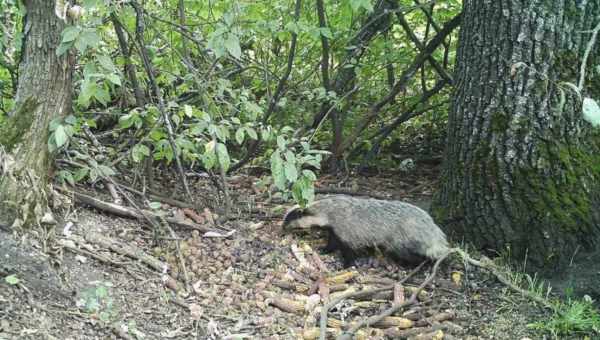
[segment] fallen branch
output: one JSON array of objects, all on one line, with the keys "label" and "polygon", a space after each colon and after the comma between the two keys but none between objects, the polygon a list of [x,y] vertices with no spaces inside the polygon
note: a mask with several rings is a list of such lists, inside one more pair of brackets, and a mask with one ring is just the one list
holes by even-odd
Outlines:
[{"label": "fallen branch", "polygon": [[149,200],[157,201],[176,207],[183,208],[181,209],[189,208],[193,208],[195,205],[174,199],[158,195],[151,192],[146,194],[143,192],[128,186],[122,183],[118,182],[116,183],[123,189],[141,196],[147,196]]},{"label": "fallen branch", "polygon": [[540,304],[546,308],[558,313],[559,311],[546,299],[529,291],[523,289],[519,287],[513,283],[501,273],[497,266],[490,260],[486,258],[482,261],[479,261],[472,258],[465,252],[457,248],[457,251],[463,258],[466,262],[477,267],[484,269],[488,271],[493,275],[503,284],[513,291],[520,294],[529,299]]},{"label": "fallen branch", "polygon": [[[390,316],[405,307],[413,304],[417,302],[417,298],[420,292],[428,285],[432,282],[436,275],[440,264],[451,254],[458,251],[453,249],[437,260],[434,265],[431,273],[411,295],[410,298],[403,303],[394,305],[383,312],[377,315],[370,317],[355,324],[349,329],[340,335],[337,339],[341,340],[352,339],[353,335],[361,328],[375,324],[382,321],[385,318]],[[325,340],[324,336],[320,339]],[[322,316],[321,321],[323,321],[323,313]],[[322,322],[320,327],[323,327]],[[325,312],[325,318],[327,313]]]},{"label": "fallen branch", "polygon": [[[118,216],[143,220],[147,219],[142,215],[147,213],[147,216],[158,218],[159,216],[152,212],[145,210],[141,210],[141,213],[120,205],[103,201],[79,192],[73,191],[74,198],[79,202],[83,204],[89,205],[95,208]],[[185,222],[172,218],[165,218],[168,223],[181,227],[197,230],[201,232],[216,232],[216,231],[201,225]]]},{"label": "fallen branch", "polygon": [[166,272],[168,268],[167,264],[147,254],[141,249],[135,246],[118,241],[96,232],[88,232],[83,236],[87,242],[99,245],[116,253],[138,260],[159,272],[162,273]]}]

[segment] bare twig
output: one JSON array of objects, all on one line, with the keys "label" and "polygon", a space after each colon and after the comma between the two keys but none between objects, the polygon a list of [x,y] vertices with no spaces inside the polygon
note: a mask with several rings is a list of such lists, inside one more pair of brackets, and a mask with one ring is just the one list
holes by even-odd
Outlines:
[{"label": "bare twig", "polygon": [[583,86],[585,78],[585,71],[588,57],[596,41],[598,33],[600,30],[600,21],[593,30],[592,32],[592,36],[588,42],[581,64],[580,71],[580,76],[578,84],[578,89],[581,91],[583,88]]},{"label": "bare twig", "polygon": [[374,324],[391,315],[405,307],[416,303],[418,295],[425,287],[431,283],[437,274],[438,269],[440,265],[449,255],[458,251],[459,250],[453,249],[438,259],[435,263],[429,276],[413,292],[409,299],[402,303],[394,305],[383,312],[379,314],[360,321],[339,336],[338,340],[352,339],[353,334],[361,328],[367,326]]},{"label": "bare twig", "polygon": [[158,103],[158,108],[161,113],[161,116],[167,128],[168,140],[173,152],[173,156],[176,162],[178,172],[182,181],[186,194],[191,202],[195,201],[192,195],[182,166],[178,149],[175,140],[173,127],[165,107],[164,100],[155,79],[155,71],[148,55],[147,48],[143,40],[144,30],[144,14],[141,5],[135,1],[131,1],[130,4],[134,9],[136,13],[136,38],[138,45],[138,49],[152,89]]},{"label": "bare twig", "polygon": [[338,151],[342,152],[353,144],[362,132],[379,113],[381,109],[393,100],[406,86],[408,82],[427,59],[450,33],[460,24],[462,12],[456,16],[445,24],[443,29],[433,38],[415,58],[412,63],[401,75],[399,79],[394,86],[385,97],[372,105],[364,116],[362,120],[358,122],[355,128],[346,139]]}]

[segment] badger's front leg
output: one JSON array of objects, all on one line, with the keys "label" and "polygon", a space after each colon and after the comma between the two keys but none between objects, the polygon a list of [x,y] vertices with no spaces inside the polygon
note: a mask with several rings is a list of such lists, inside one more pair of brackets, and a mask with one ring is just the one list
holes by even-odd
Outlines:
[{"label": "badger's front leg", "polygon": [[341,254],[343,261],[343,266],[346,268],[355,265],[355,262],[359,255],[352,249],[343,243],[337,236],[333,231],[329,231],[328,240],[327,244],[322,250],[326,253],[330,253],[339,250]]},{"label": "badger's front leg", "polygon": [[335,251],[341,249],[342,245],[338,237],[331,231],[332,230],[328,231],[328,238],[326,246],[321,250],[326,253],[330,253]]}]

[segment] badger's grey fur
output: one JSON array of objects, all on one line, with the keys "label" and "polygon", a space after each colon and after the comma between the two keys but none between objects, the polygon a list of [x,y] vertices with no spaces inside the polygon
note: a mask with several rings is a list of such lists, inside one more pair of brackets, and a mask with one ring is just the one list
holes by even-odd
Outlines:
[{"label": "badger's grey fur", "polygon": [[298,205],[290,209],[284,217],[283,228],[287,231],[313,228],[311,227],[323,228],[329,230],[329,239],[326,250],[332,251],[340,248],[346,265],[350,265],[357,256],[371,249],[377,249],[398,261],[413,263],[420,261],[426,258],[433,259],[439,258],[448,252],[449,248],[446,236],[425,211],[409,203],[368,198],[358,198],[342,195],[333,195],[315,201],[303,210]]}]

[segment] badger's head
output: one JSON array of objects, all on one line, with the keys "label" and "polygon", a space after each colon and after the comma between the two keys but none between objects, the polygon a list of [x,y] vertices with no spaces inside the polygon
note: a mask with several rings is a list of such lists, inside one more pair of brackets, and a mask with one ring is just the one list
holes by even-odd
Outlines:
[{"label": "badger's head", "polygon": [[314,205],[304,208],[304,209],[297,205],[288,210],[284,216],[282,226],[284,231],[296,231],[307,230],[313,228],[326,228],[329,224],[329,220],[327,214],[318,211]]}]

